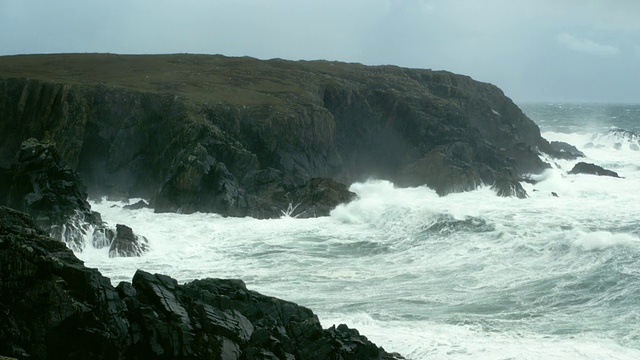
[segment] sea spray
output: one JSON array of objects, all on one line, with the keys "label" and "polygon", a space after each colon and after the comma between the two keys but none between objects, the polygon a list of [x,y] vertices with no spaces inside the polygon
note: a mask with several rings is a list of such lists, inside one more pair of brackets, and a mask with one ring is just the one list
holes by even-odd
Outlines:
[{"label": "sea spray", "polygon": [[[497,197],[487,186],[471,192],[438,197],[433,190],[423,187],[401,189],[386,181],[371,181],[351,185],[358,198],[333,210],[330,217],[311,219],[280,219],[224,218],[214,214],[154,214],[152,209],[123,210],[123,204],[107,201],[93,205],[109,223],[125,222],[149,239],[152,251],[139,258],[109,258],[105,249],[86,249],[79,256],[115,281],[129,280],[137,268],[168,274],[184,282],[203,277],[241,278],[253,289],[302,304],[316,311],[325,327],[346,322],[380,345],[414,359],[635,359],[640,358],[640,223],[640,191],[640,153],[629,147],[606,146],[585,148],[595,135],[609,130],[612,125],[637,132],[631,124],[593,123],[590,130],[576,120],[560,127],[547,124],[542,127],[546,139],[570,142],[586,154],[586,158],[573,161],[551,159],[553,167],[523,184],[530,197],[523,199]],[[567,173],[577,161],[587,161],[619,172],[623,179]]]}]

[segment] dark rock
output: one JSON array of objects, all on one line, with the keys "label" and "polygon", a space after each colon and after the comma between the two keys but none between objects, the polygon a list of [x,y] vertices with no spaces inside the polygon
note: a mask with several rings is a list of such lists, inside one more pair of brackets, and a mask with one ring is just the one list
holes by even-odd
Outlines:
[{"label": "dark rock", "polygon": [[[23,138],[36,137],[57,142],[62,158],[83,177],[93,197],[148,198],[157,211],[208,211],[230,216],[279,216],[272,206],[272,200],[315,178],[329,178],[345,184],[377,178],[408,186],[427,185],[443,195],[453,192],[471,190],[482,184],[491,185],[502,195],[526,196],[516,183],[524,174],[539,173],[550,166],[539,159],[540,152],[565,157],[569,151],[558,150],[541,137],[539,128],[497,87],[447,72],[381,66],[377,67],[329,62],[297,62],[191,55],[128,56],[97,54],[80,55],[45,55],[21,57],[0,57],[0,167],[6,167]],[[263,171],[260,176],[282,176],[282,184],[274,178],[260,186],[261,179],[251,177]],[[141,83],[138,68],[150,77]],[[177,75],[183,80],[178,84],[173,81]]]},{"label": "dark rock", "polygon": [[6,204],[10,207],[31,214],[39,227],[52,237],[66,243],[73,251],[82,251],[86,245],[85,238],[90,238],[94,247],[99,248],[113,246],[109,256],[138,256],[148,248],[143,237],[135,244],[127,240],[120,240],[117,244],[112,246],[116,234],[102,220],[99,213],[92,211],[87,199],[86,189],[76,172],[65,166],[57,151],[55,144],[45,144],[31,138],[23,142],[8,176],[11,180],[7,189]]},{"label": "dark rock", "polygon": [[350,202],[357,197],[355,193],[350,192],[345,185],[328,178],[312,178],[299,185],[290,177],[286,176],[282,171],[270,168],[264,170],[249,172],[242,181],[243,185],[256,201],[258,211],[253,211],[249,215],[260,218],[264,217],[271,218],[285,216],[300,218],[327,216],[337,205]]},{"label": "dark rock", "polygon": [[569,174],[588,174],[602,176],[607,176],[619,178],[620,177],[616,172],[609,170],[603,168],[594,164],[582,162],[577,163],[570,172],[569,170]]},{"label": "dark rock", "polygon": [[562,159],[573,160],[581,157],[585,157],[585,154],[572,145],[564,142],[554,141],[550,142],[550,146],[553,151],[550,155],[556,158]]},{"label": "dark rock", "polygon": [[137,210],[145,208],[150,208],[150,206],[147,202],[143,200],[140,200],[134,204],[130,204],[123,206],[123,209],[132,210]]},{"label": "dark rock", "polygon": [[239,280],[203,279],[180,285],[171,277],[137,271],[131,283],[122,282],[115,288],[97,270],[86,268],[63,243],[44,236],[29,216],[0,206],[0,333],[0,353],[20,358],[41,359],[147,359],[151,358],[204,359],[400,359],[400,355],[387,353],[358,332],[343,325],[324,330],[311,310],[286,301],[262,295],[249,289]]},{"label": "dark rock", "polygon": [[130,324],[125,316],[126,308],[107,278],[101,276],[97,270],[86,268],[62,242],[44,236],[30,217],[0,206],[0,309],[0,353],[21,358],[39,359],[52,358],[90,358],[101,359],[118,358],[128,345]]},{"label": "dark rock", "polygon": [[102,222],[99,214],[92,211],[87,200],[86,188],[75,172],[63,164],[54,144],[45,144],[31,138],[22,143],[14,164],[11,168],[11,186],[9,186],[6,204],[15,209],[26,212],[32,215],[40,227],[57,239],[64,241],[74,250],[81,251],[84,246],[84,237],[90,230],[91,226],[101,226]]},{"label": "dark rock", "polygon": [[[416,186],[424,184],[434,189],[441,197],[450,193],[474,190],[484,184],[490,185],[499,196],[515,196],[520,198],[527,197],[526,192],[519,183],[520,179],[516,172],[509,168],[506,162],[492,153],[490,145],[486,143],[478,147],[481,151],[474,151],[470,144],[457,142],[442,146],[433,150],[420,160],[402,169],[401,173],[402,179],[399,183],[406,186]],[[496,174],[492,169],[498,163],[503,163],[504,171]]]},{"label": "dark rock", "polygon": [[175,160],[168,177],[161,187],[159,192],[155,198],[154,205],[156,212],[169,212],[192,213],[198,211],[216,212],[227,215],[245,216],[249,208],[253,206],[253,199],[238,185],[234,176],[230,173],[225,165],[214,158],[203,144],[198,143],[191,151],[182,151]]},{"label": "dark rock", "polygon": [[[123,257],[142,256],[148,249],[148,240],[143,236],[135,235],[130,227],[121,224],[117,224],[114,238],[110,245],[109,253],[109,257]],[[108,235],[104,237],[108,239]]]},{"label": "dark rock", "polygon": [[280,215],[299,218],[306,218],[323,216],[327,216],[337,205],[350,202],[356,198],[356,194],[348,190],[346,186],[331,179],[325,178],[312,178],[304,184],[294,188],[285,194],[285,199],[279,199],[282,201],[274,201],[280,210]]},{"label": "dark rock", "polygon": [[551,192],[551,195],[554,197],[559,197],[557,193],[555,192]]}]

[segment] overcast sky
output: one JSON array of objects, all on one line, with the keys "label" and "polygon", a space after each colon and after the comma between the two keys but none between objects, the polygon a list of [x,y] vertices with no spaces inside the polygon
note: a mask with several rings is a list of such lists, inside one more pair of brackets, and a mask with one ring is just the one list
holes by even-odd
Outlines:
[{"label": "overcast sky", "polygon": [[640,102],[640,0],[100,0],[0,0],[0,54],[69,52],[170,53],[182,52],[293,59],[320,59],[448,70],[498,85],[516,102],[545,101]]}]

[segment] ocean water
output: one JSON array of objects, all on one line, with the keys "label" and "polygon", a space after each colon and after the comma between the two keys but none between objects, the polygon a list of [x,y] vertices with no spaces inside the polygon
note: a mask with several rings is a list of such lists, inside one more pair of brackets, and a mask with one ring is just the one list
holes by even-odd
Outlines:
[{"label": "ocean water", "polygon": [[524,104],[523,109],[541,128],[544,138],[569,142],[586,153],[586,160],[618,172],[623,179],[566,174],[577,161],[552,161],[553,168],[538,176],[539,184],[523,184],[530,197],[526,199],[500,198],[487,188],[441,197],[426,187],[400,189],[386,181],[374,180],[350,186],[360,197],[350,204],[338,206],[329,217],[314,219],[278,219],[224,218],[214,214],[155,214],[150,210],[123,211],[123,203],[105,201],[92,205],[110,224],[125,223],[148,238],[152,251],[140,258],[109,258],[107,249],[87,248],[77,255],[89,266],[98,268],[115,283],[130,280],[136,269],[167,274],[183,282],[205,277],[242,278],[250,289],[299,303],[312,309],[319,317],[324,327],[346,323],[389,351],[399,352],[409,359],[640,359],[640,136],[640,106],[621,105]]}]

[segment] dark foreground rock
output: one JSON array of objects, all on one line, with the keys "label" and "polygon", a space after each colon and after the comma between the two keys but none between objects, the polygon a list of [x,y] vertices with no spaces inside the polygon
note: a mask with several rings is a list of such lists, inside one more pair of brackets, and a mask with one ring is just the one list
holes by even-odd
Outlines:
[{"label": "dark foreground rock", "polygon": [[[4,193],[0,199],[0,203],[32,215],[37,225],[46,233],[56,239],[64,242],[75,251],[82,251],[86,245],[85,238],[91,239],[93,246],[98,248],[112,246],[110,253],[114,256],[138,256],[147,250],[146,239],[135,236],[126,240],[116,239],[116,233],[103,222],[99,213],[92,211],[87,199],[87,191],[77,173],[65,165],[53,143],[43,143],[31,137],[23,142],[10,169],[0,176],[0,181],[5,183]],[[119,241],[113,247],[114,239]]]},{"label": "dark foreground rock", "polygon": [[[541,172],[549,166],[539,159],[540,152],[563,158],[574,153],[552,145],[542,138],[539,129],[498,87],[448,72],[381,66],[376,67],[325,61],[299,62],[193,55],[126,56],[102,54],[71,54],[0,57],[0,166],[5,168],[23,139],[31,137],[57,142],[63,159],[82,176],[93,197],[147,198],[158,211],[210,211],[232,216],[279,217],[291,201],[283,201],[285,208],[271,209],[274,199],[317,178],[327,178],[346,185],[371,178],[389,180],[403,186],[427,185],[441,194],[471,190],[481,185],[492,186],[500,195],[525,197],[519,182],[524,174]],[[247,175],[273,170],[282,172],[282,182],[270,185],[274,193],[254,192],[248,186]],[[330,198],[325,198],[321,207],[328,206]]]},{"label": "dark foreground rock", "polygon": [[580,162],[574,166],[572,170],[569,171],[569,174],[588,174],[602,176],[607,176],[619,178],[620,176],[616,172],[609,170],[603,168],[597,165],[583,162]]},{"label": "dark foreground rock", "polygon": [[311,310],[286,301],[262,295],[249,289],[239,280],[203,279],[180,285],[171,277],[139,271],[135,274],[132,283],[122,282],[116,288],[95,269],[86,268],[63,243],[45,236],[28,215],[0,206],[0,325],[0,354],[19,358],[40,359],[394,359],[400,356],[387,353],[354,330],[342,325],[324,330]]}]

